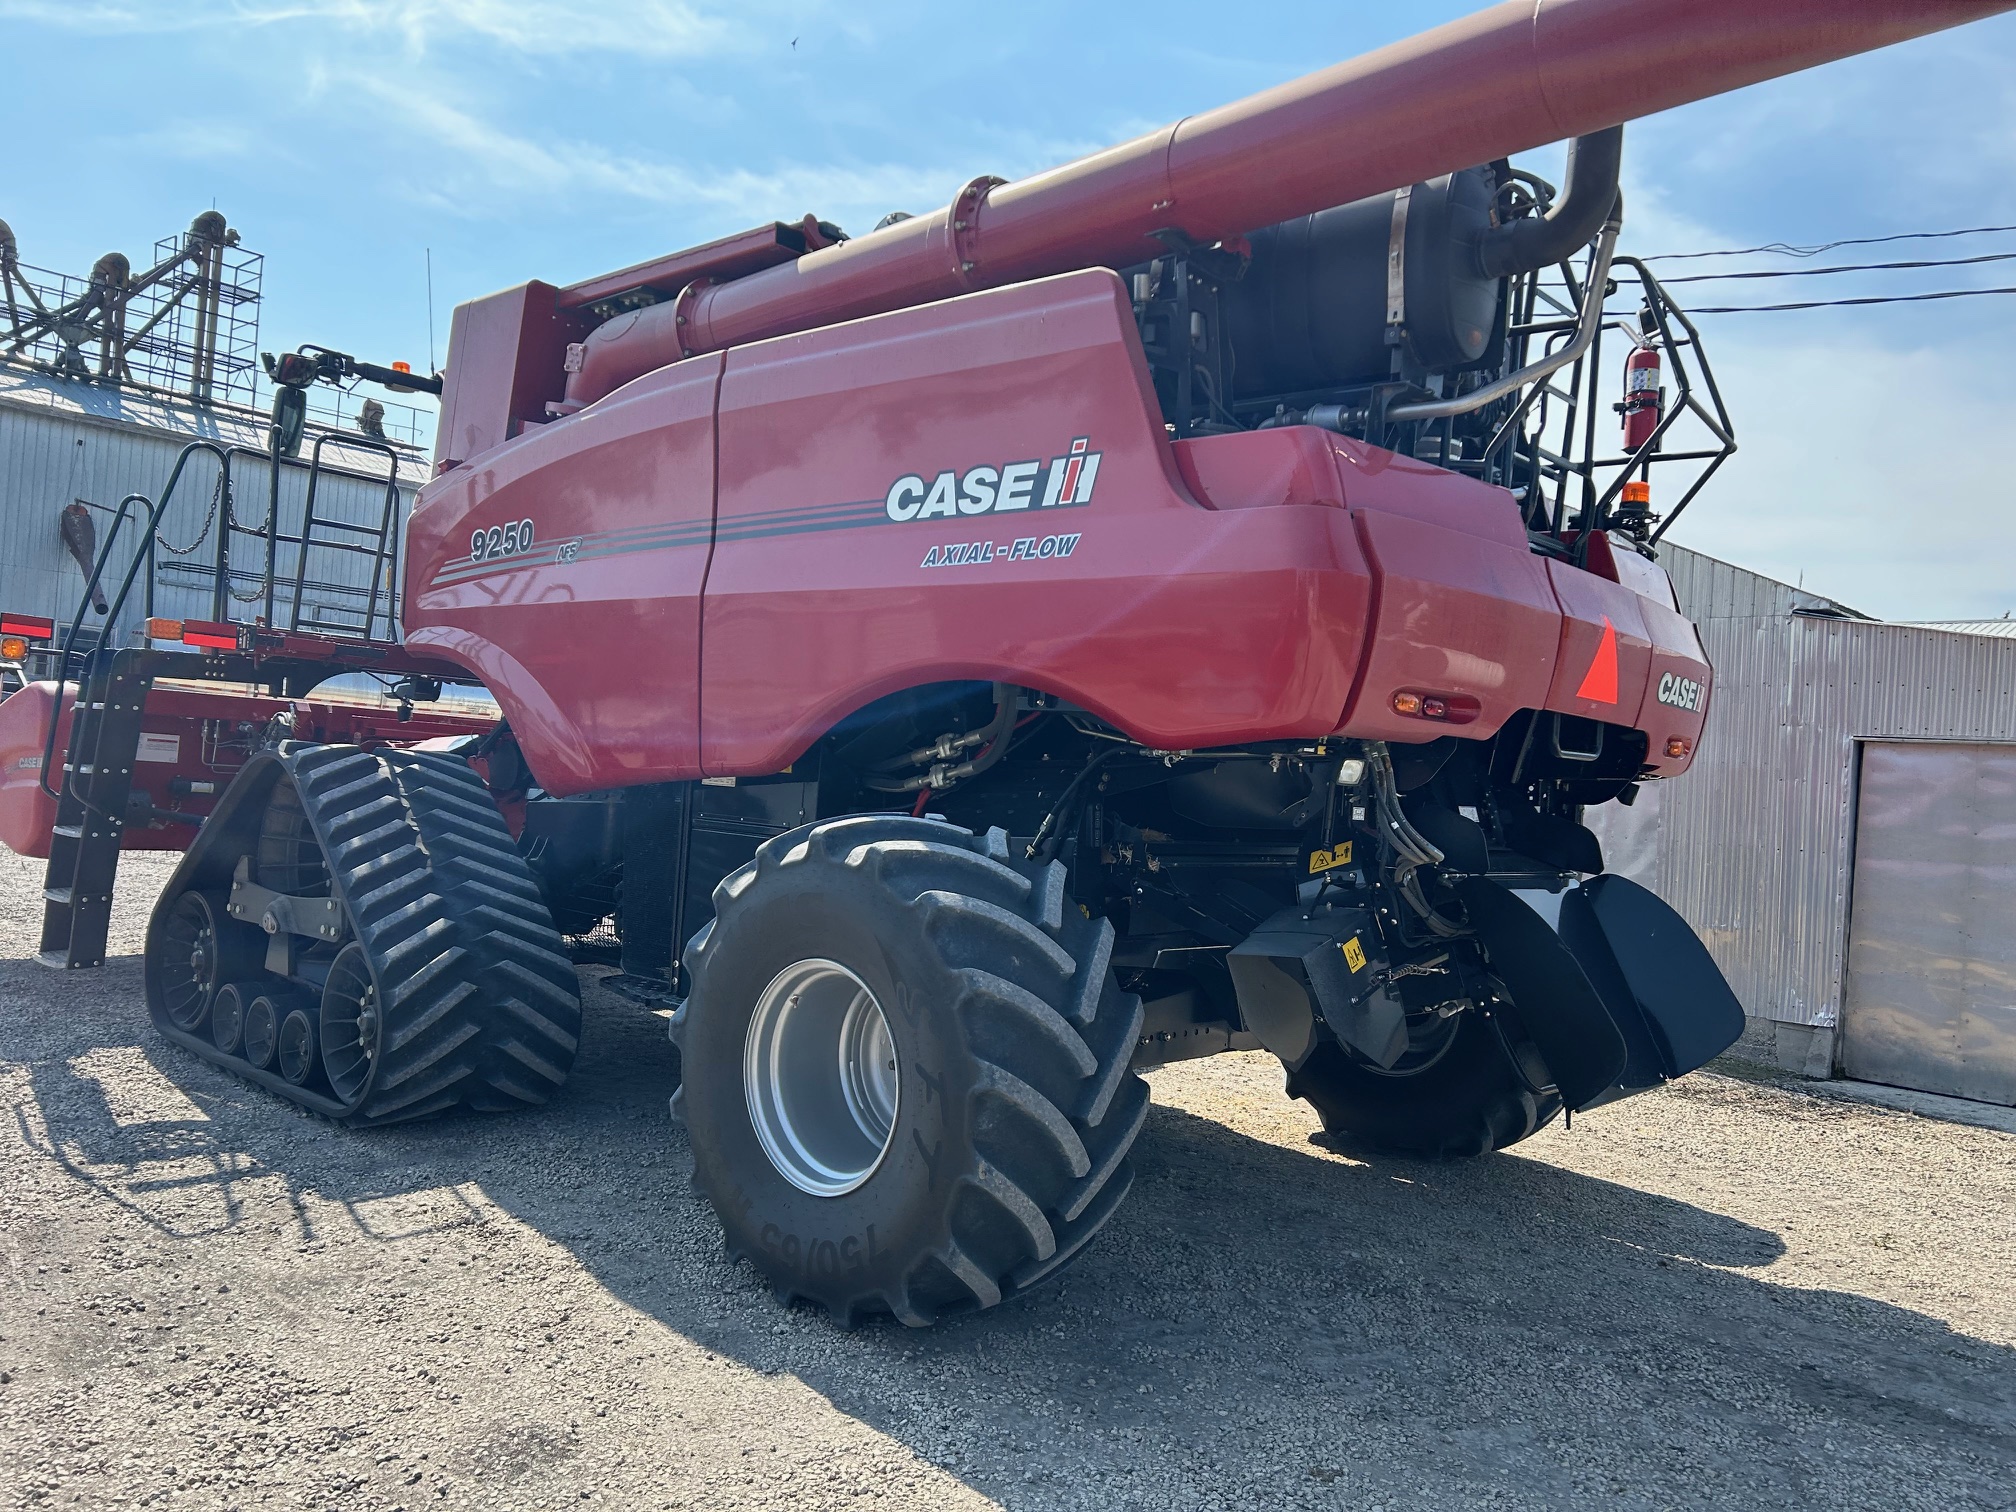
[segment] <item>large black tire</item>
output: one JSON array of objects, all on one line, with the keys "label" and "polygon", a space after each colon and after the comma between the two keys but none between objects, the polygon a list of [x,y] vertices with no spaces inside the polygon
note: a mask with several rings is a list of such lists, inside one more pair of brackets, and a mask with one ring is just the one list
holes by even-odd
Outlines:
[{"label": "large black tire", "polygon": [[[1062,867],[1013,863],[1002,830],[981,836],[936,820],[870,814],[816,823],[774,838],[714,892],[716,917],[684,953],[693,989],[672,1023],[682,1055],[682,1084],[672,1106],[689,1131],[695,1183],[720,1216],[730,1254],[750,1260],[783,1299],[817,1301],[842,1325],[884,1311],[913,1326],[991,1306],[1048,1276],[1077,1254],[1113,1213],[1132,1182],[1126,1156],[1147,1114],[1147,1085],[1129,1069],[1143,1020],[1139,999],[1117,989],[1109,967],[1113,930],[1068,902]],[[839,964],[873,994],[888,1021],[898,1094],[885,1153],[855,1189],[817,1196],[788,1180],[761,1143],[745,1087],[744,1057],[759,999],[787,973],[815,960]]]},{"label": "large black tire", "polygon": [[1382,1073],[1350,1057],[1341,1047],[1325,1040],[1287,1078],[1287,1095],[1309,1101],[1321,1117],[1326,1133],[1345,1144],[1376,1152],[1445,1159],[1475,1156],[1507,1147],[1534,1134],[1560,1111],[1560,1100],[1551,1090],[1537,1091],[1529,1082],[1539,1068],[1531,1056],[1525,1076],[1515,1065],[1496,1026],[1474,1009],[1454,1020],[1454,1038],[1441,1054],[1419,1071],[1405,1076]]}]

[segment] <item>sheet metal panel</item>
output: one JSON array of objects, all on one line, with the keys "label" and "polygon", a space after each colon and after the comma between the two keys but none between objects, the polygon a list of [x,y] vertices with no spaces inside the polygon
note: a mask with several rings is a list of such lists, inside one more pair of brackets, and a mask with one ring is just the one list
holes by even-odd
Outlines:
[{"label": "sheet metal panel", "polygon": [[1852,1077],[2016,1106],[2016,746],[1872,742],[1863,747],[1854,872],[1854,897],[1843,1020],[1843,1070]]},{"label": "sheet metal panel", "polygon": [[[2016,741],[2016,639],[1794,612],[1800,605],[1824,603],[1791,587],[1680,547],[1661,552],[1683,611],[1697,622],[1717,679],[1701,752],[1687,776],[1661,785],[1651,886],[1681,911],[1704,937],[1751,1015],[1817,1027],[1839,1024],[1843,991],[1854,835],[1856,749],[1862,740]],[[1629,846],[1642,847],[1643,820],[1625,821],[1596,810],[1599,834],[1616,822],[1634,830]]]}]

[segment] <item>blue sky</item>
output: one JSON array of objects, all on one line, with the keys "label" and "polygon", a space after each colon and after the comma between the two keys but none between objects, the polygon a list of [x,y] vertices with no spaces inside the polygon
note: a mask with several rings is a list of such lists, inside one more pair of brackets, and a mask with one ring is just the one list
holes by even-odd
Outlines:
[{"label": "blue sky", "polygon": [[[739,0],[0,0],[0,51],[21,61],[0,104],[0,205],[29,263],[81,273],[107,249],[140,254],[214,202],[267,261],[263,345],[315,342],[424,366],[429,338],[422,248],[432,248],[438,344],[453,302],[534,276],[561,283],[743,227],[812,210],[861,231],[890,209],[930,209],[982,171],[1013,178],[1441,22],[1474,6],[1289,0],[1247,9],[1220,4],[955,6],[914,1]],[[1744,448],[1675,537],[1891,618],[1995,616],[2016,608],[2016,535],[2007,447],[2016,384],[2016,295],[1874,309],[1709,318],[1705,330]],[[2016,222],[2016,17],[2006,17],[1657,117],[1627,133],[1628,248],[1649,253]],[[2016,283],[2011,265],[1693,287],[1696,304]],[[1847,261],[2016,249],[2013,236],[1872,249]]]}]

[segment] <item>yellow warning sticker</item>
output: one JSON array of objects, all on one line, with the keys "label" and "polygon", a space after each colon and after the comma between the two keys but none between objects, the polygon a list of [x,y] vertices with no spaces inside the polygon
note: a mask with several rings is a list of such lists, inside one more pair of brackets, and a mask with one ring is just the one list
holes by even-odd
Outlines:
[{"label": "yellow warning sticker", "polygon": [[1345,841],[1338,844],[1332,849],[1317,848],[1311,853],[1308,869],[1311,875],[1351,864],[1353,852],[1353,842]]},{"label": "yellow warning sticker", "polygon": [[1365,967],[1367,959],[1366,954],[1358,938],[1354,936],[1344,941],[1342,947],[1344,956],[1351,971],[1355,974]]}]

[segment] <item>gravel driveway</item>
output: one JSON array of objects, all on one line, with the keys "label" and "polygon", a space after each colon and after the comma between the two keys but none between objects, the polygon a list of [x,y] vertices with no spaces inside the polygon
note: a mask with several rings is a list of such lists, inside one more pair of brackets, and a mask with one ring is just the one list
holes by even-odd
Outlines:
[{"label": "gravel driveway", "polygon": [[1459,1165],[1351,1158],[1311,1143],[1314,1115],[1281,1097],[1279,1069],[1262,1057],[1228,1057],[1157,1072],[1134,1196],[1065,1282],[988,1314],[919,1333],[885,1322],[843,1335],[813,1311],[780,1312],[753,1274],[724,1260],[712,1217],[679,1176],[682,1137],[664,1111],[677,1067],[661,1021],[590,985],[585,1053],[565,1095],[539,1114],[353,1134],[324,1127],[161,1042],[145,1027],[136,951],[165,861],[130,858],[109,967],[61,976],[33,963],[41,867],[0,855],[0,1506],[700,1507],[1321,1508],[2016,1508],[2016,1138],[1710,1073],[1544,1133],[1513,1152]]}]

